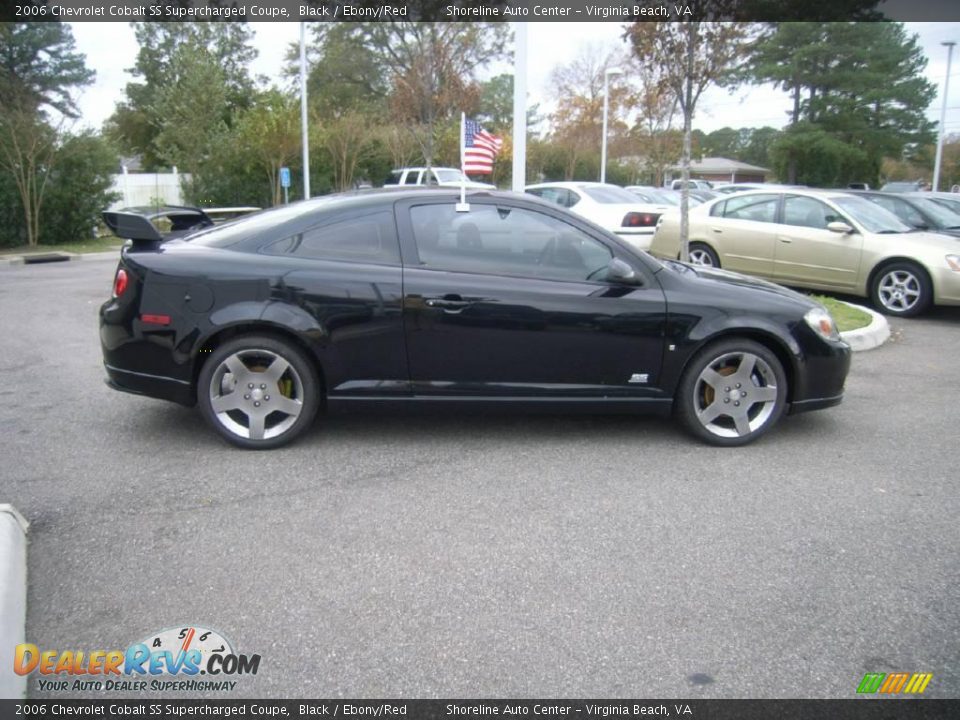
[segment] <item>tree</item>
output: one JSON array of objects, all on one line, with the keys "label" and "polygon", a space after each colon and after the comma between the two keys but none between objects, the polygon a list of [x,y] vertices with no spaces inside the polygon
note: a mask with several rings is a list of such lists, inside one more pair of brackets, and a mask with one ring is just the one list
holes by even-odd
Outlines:
[{"label": "tree", "polygon": [[707,134],[701,149],[706,157],[720,157],[738,159],[741,151],[741,136],[738,130],[729,127],[725,127]]},{"label": "tree", "polygon": [[736,5],[736,0],[695,0],[688,5],[694,14],[679,21],[664,23],[635,22],[627,27],[626,34],[638,59],[659,68],[663,75],[665,83],[676,99],[683,118],[683,146],[681,162],[684,187],[681,197],[681,259],[688,259],[689,217],[689,195],[686,187],[690,174],[692,120],[700,97],[705,89],[712,85],[722,87],[735,85],[738,81],[736,70],[739,63],[746,54],[751,37],[752,27],[749,23],[710,21],[711,17],[731,16],[731,4]]},{"label": "tree", "polygon": [[506,24],[485,22],[457,23],[390,22],[357,23],[363,44],[376,60],[376,67],[382,72],[386,71],[391,86],[390,105],[393,116],[413,133],[428,165],[433,164],[435,133],[441,122],[476,107],[479,92],[475,78],[478,70],[493,61],[505,57],[505,48],[511,34]]},{"label": "tree", "polygon": [[269,189],[273,205],[280,204],[282,192],[279,175],[280,168],[286,166],[297,159],[301,146],[299,101],[275,88],[260,95],[252,107],[241,114],[237,124],[236,137],[240,152],[261,172]]},{"label": "tree", "polygon": [[84,55],[75,52],[75,42],[69,26],[56,22],[46,23],[0,23],[0,106],[7,108],[33,109],[42,113],[52,109],[65,116],[74,118],[78,115],[71,92],[93,81],[94,72],[86,68]]},{"label": "tree", "polygon": [[84,57],[74,51],[75,44],[69,27],[59,23],[2,23],[0,28],[0,101],[4,110],[0,115],[0,171],[11,177],[19,195],[28,245],[39,243],[43,201],[60,147],[60,127],[54,127],[47,119],[49,111],[55,111],[64,119],[77,116],[71,92],[92,80],[93,73],[86,68]]},{"label": "tree", "polygon": [[[387,76],[379,66],[376,54],[366,45],[361,26],[356,23],[310,23],[311,39],[307,47],[308,73],[307,82],[308,96],[312,110],[321,117],[329,118],[353,111],[385,114],[390,87]],[[299,44],[291,44],[286,55],[285,75],[293,80],[299,77]]]},{"label": "tree", "polygon": [[[755,82],[773,82],[792,94],[791,128],[795,139],[814,129],[828,134],[835,142],[818,144],[822,149],[829,147],[839,154],[830,165],[842,172],[831,183],[844,184],[852,180],[877,182],[883,157],[899,157],[907,148],[931,141],[933,124],[925,118],[925,111],[936,94],[935,87],[922,76],[926,61],[914,35],[909,37],[900,23],[832,22],[828,23],[780,23],[758,43],[749,67],[750,75]],[[780,145],[780,152],[791,150],[786,159],[786,177],[789,182],[808,182],[812,176],[822,176],[822,168],[800,165],[803,146],[784,140]],[[850,165],[850,157],[863,157],[863,162]],[[860,172],[857,177],[845,172]]]},{"label": "tree", "polygon": [[363,115],[356,111],[350,111],[336,118],[328,120],[321,128],[320,133],[321,142],[330,155],[333,166],[334,186],[338,191],[345,191],[352,187],[358,163],[371,149],[376,138],[376,129],[368,126]]},{"label": "tree", "polygon": [[125,92],[126,98],[117,107],[108,124],[109,132],[125,152],[141,155],[145,167],[151,169],[162,167],[165,161],[158,155],[157,137],[163,126],[162,106],[157,102],[158,95],[179,82],[185,55],[190,54],[215,68],[218,74],[218,95],[222,91],[224,106],[222,114],[217,115],[214,122],[221,120],[230,128],[239,113],[250,106],[254,94],[254,82],[247,67],[257,54],[250,44],[252,32],[244,23],[211,22],[173,22],[153,23],[133,23],[140,48],[135,66],[127,70],[140,81],[128,83]]},{"label": "tree", "polygon": [[[582,162],[586,160],[597,170],[589,173],[590,180],[599,175],[599,167],[604,97],[604,81],[608,69],[624,64],[625,60],[618,51],[612,51],[597,45],[585,45],[569,64],[557,66],[550,75],[557,106],[551,117],[553,128],[551,139],[565,154],[564,180],[574,179]],[[623,74],[608,76],[608,132],[615,136],[625,133],[626,125],[620,118],[628,105],[633,101],[631,89]]]},{"label": "tree", "polygon": [[636,88],[630,100],[636,113],[636,122],[628,134],[626,142],[622,149],[622,155],[627,156],[626,165],[631,171],[630,183],[650,183],[659,187],[663,182],[666,169],[675,163],[681,152],[682,138],[673,125],[676,117],[677,104],[660,70],[651,66],[641,66],[635,60],[628,63],[629,79],[633,81]]},{"label": "tree", "polygon": [[52,170],[43,205],[43,222],[40,238],[44,244],[60,244],[89,238],[100,217],[100,213],[119,196],[111,192],[112,180],[111,174],[116,171],[117,153],[105,139],[91,131],[87,130],[76,134],[69,134],[63,138],[57,151],[58,159]]}]

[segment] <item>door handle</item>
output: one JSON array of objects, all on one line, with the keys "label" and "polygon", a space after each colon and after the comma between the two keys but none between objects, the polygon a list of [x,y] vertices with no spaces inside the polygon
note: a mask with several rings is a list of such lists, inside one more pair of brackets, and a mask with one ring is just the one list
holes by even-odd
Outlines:
[{"label": "door handle", "polygon": [[722,234],[722,229],[714,227],[715,228],[711,228],[712,232],[719,234]]},{"label": "door handle", "polygon": [[448,294],[441,297],[425,298],[425,304],[427,307],[441,309],[445,312],[452,313],[459,313],[466,307],[474,303],[476,301],[471,299],[465,300],[458,294]]},{"label": "door handle", "polygon": [[793,242],[792,238],[785,236],[778,236],[778,239],[780,242],[788,244]]}]

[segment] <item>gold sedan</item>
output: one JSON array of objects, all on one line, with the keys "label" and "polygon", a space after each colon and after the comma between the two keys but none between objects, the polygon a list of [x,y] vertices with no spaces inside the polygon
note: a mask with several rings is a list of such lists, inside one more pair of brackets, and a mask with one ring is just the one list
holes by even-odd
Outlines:
[{"label": "gold sedan", "polygon": [[[888,211],[863,198],[839,192],[793,189],[773,192],[760,190],[741,193],[712,200],[690,210],[690,262],[762,277],[784,285],[870,297],[878,309],[890,315],[906,317],[921,313],[931,304],[960,305],[960,241],[950,236],[912,230]],[[662,215],[649,251],[660,258],[677,259],[680,253],[679,212]]]}]

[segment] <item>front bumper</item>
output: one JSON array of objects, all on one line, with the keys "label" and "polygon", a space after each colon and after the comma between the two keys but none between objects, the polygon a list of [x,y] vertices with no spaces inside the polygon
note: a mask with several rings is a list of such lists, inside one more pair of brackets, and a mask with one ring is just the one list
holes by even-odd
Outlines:
[{"label": "front bumper", "polygon": [[960,273],[954,271],[946,267],[934,271],[933,275],[934,293],[934,303],[938,305],[960,305]]}]

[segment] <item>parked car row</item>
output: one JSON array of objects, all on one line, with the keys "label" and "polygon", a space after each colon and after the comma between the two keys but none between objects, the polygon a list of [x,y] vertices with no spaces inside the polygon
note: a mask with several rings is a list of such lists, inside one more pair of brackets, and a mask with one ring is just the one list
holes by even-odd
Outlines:
[{"label": "parked car row", "polygon": [[[960,226],[960,217],[938,205],[881,193],[784,189],[746,191],[709,201],[689,211],[689,252],[692,263],[749,274],[790,286],[854,294],[870,298],[877,307],[889,315],[912,316],[921,313],[932,304],[960,305],[960,248],[955,237]],[[680,252],[679,215],[675,213],[663,215],[649,249],[656,257],[676,259]],[[886,207],[899,208],[903,206],[919,224],[909,225]],[[940,232],[929,232],[935,222]]]}]

